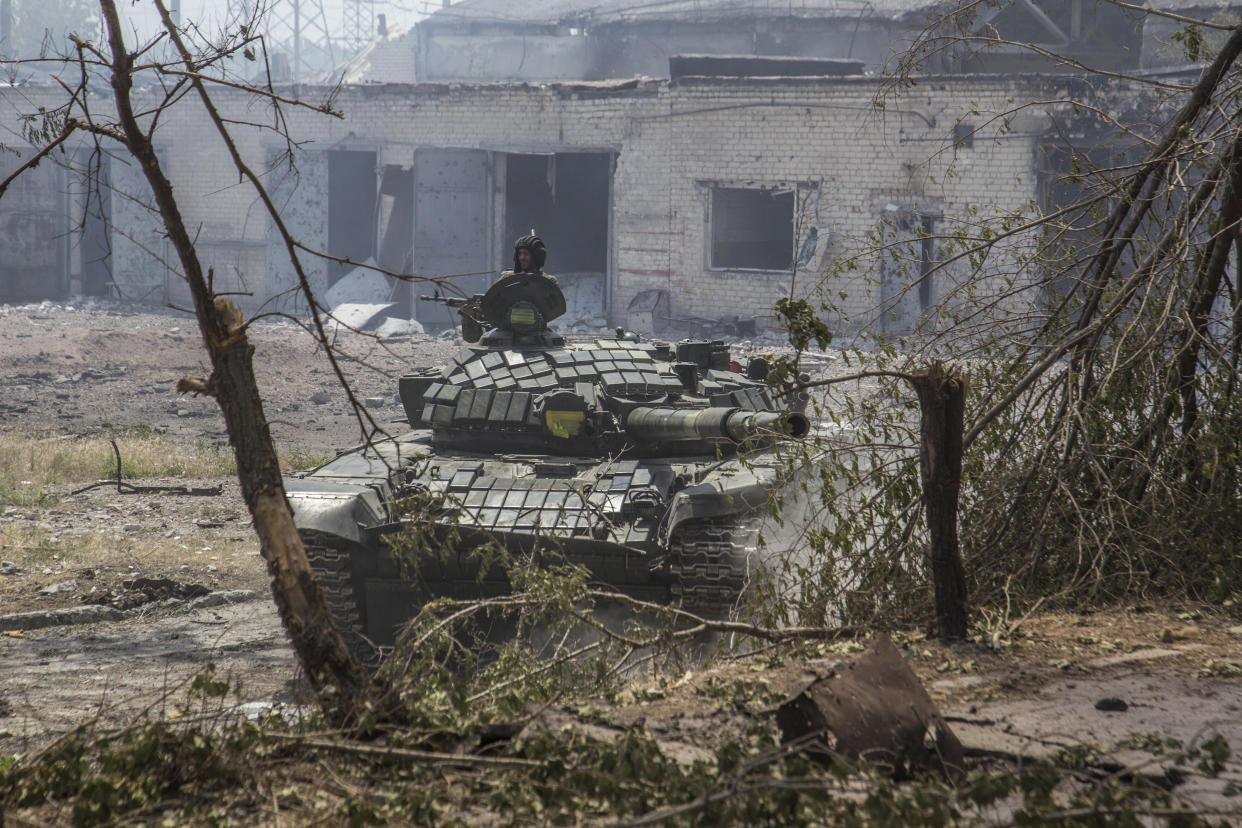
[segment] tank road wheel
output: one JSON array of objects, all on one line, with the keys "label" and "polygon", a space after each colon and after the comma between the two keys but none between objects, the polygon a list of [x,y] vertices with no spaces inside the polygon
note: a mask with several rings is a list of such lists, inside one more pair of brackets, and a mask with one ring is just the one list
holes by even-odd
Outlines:
[{"label": "tank road wheel", "polygon": [[362,605],[362,596],[353,575],[353,553],[357,546],[334,536],[304,530],[301,534],[310,565],[324,594],[337,626],[348,649],[361,664],[372,668],[378,665],[378,651],[365,634],[364,611]]},{"label": "tank road wheel", "polygon": [[714,620],[727,619],[732,613],[750,585],[757,562],[758,527],[754,521],[717,520],[709,519],[686,522],[675,531],[670,548],[670,570],[675,579],[673,587],[674,597],[680,594],[680,608],[705,618]]}]

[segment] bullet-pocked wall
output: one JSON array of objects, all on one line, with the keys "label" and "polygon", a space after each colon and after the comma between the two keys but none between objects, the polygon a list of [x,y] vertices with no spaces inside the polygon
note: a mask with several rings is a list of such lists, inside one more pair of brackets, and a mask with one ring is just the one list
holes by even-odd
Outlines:
[{"label": "bullet-pocked wall", "polygon": [[[879,254],[863,257],[854,270],[840,267],[855,254],[885,243],[893,254],[892,232],[904,229],[894,217],[911,213],[938,219],[927,234],[953,233],[976,211],[1015,211],[1029,207],[1037,192],[1032,170],[1034,141],[1047,124],[1033,114],[1009,123],[971,114],[1005,110],[1010,100],[1036,97],[1019,82],[964,79],[921,83],[918,91],[880,108],[873,106],[875,79],[683,80],[665,88],[661,106],[635,120],[618,168],[617,190],[629,199],[618,223],[617,309],[644,288],[667,288],[675,308],[708,317],[766,314],[780,296],[815,296],[837,307],[841,327],[850,330],[875,323],[888,332],[910,327],[924,302],[934,303],[948,294],[953,268],[935,273],[911,290],[914,279],[929,270],[921,260]],[[743,234],[757,254],[760,230],[781,225],[794,224],[784,260],[729,256],[727,245]],[[970,146],[953,147],[953,134],[960,122],[978,127]],[[753,214],[739,222],[736,214],[749,191]],[[914,237],[921,229],[907,222],[905,229]],[[993,263],[1003,271],[1003,256]]]},{"label": "bullet-pocked wall", "polygon": [[[936,232],[949,232],[976,211],[1017,211],[1036,198],[1034,145],[1045,126],[1035,115],[1002,123],[971,114],[1007,109],[1013,100],[1050,98],[1044,79],[931,78],[883,109],[872,106],[879,80],[859,77],[649,80],[598,84],[398,84],[343,87],[334,99],[340,119],[293,106],[283,110],[297,148],[290,168],[284,138],[264,126],[272,116],[239,91],[220,90],[215,97],[227,118],[255,124],[232,129],[247,161],[262,171],[289,228],[310,248],[354,256],[373,250],[393,269],[435,276],[497,271],[510,262],[513,227],[527,228],[521,195],[506,188],[544,169],[533,211],[549,217],[549,194],[587,193],[602,217],[589,223],[607,250],[574,259],[605,270],[599,294],[583,294],[614,322],[625,323],[628,303],[640,292],[654,288],[668,292],[672,317],[765,317],[778,297],[816,294],[832,298],[838,328],[855,329],[882,316],[918,315],[920,303],[945,295],[945,285],[916,289],[882,280],[909,279],[909,268],[881,267],[880,259],[863,260],[859,269],[839,271],[837,265],[891,228],[913,234],[934,220]],[[218,290],[236,290],[251,311],[273,301],[296,284],[278,233],[252,189],[241,183],[201,106],[186,98],[156,133],[186,218],[198,232],[203,260],[215,270]],[[607,186],[567,186],[546,177],[574,168],[568,157],[586,160],[590,176],[608,176]],[[324,290],[343,268],[302,254],[303,267],[315,288]],[[136,282],[155,283],[168,269],[150,256]],[[924,245],[897,240],[918,268],[927,265]],[[10,115],[30,106],[29,89],[21,100],[0,89]],[[358,210],[332,210],[333,193],[348,190]],[[281,92],[317,102],[330,90],[306,87]],[[368,238],[353,243],[342,238],[341,219]],[[899,313],[878,314],[879,303],[896,297]],[[548,271],[558,271],[557,246],[550,243]],[[563,161],[535,164],[537,155]],[[177,299],[175,273],[168,294]],[[487,278],[463,286],[469,293]]]}]

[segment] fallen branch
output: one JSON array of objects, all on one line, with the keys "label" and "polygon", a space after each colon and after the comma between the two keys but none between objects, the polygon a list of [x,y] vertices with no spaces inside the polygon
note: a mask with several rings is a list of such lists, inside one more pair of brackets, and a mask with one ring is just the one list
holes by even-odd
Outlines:
[{"label": "fallen branch", "polygon": [[477,767],[541,767],[544,763],[538,760],[509,757],[488,757],[469,754],[458,754],[391,747],[383,747],[318,739],[311,739],[291,734],[267,733],[268,737],[294,744],[299,747],[328,750],[347,754],[383,758],[404,759],[431,763],[460,764]]},{"label": "fallen branch", "polygon": [[784,642],[798,640],[837,640],[861,634],[865,630],[857,626],[834,627],[790,627],[784,628],[764,627],[743,622],[707,619],[683,609],[645,601],[620,593],[597,590],[590,590],[588,594],[591,598],[613,601],[638,609],[671,614],[679,619],[691,622],[692,626],[648,639],[634,639],[614,633],[620,641],[638,646],[649,646],[664,637],[687,638],[705,632],[713,632],[737,634],[772,642]]},{"label": "fallen branch", "polygon": [[[588,589],[582,598],[615,602],[634,609],[673,616],[677,619],[689,622],[690,626],[646,638],[633,638],[606,628],[602,623],[582,613],[574,613],[580,620],[621,642],[639,648],[650,646],[660,640],[688,638],[706,632],[738,634],[776,643],[800,640],[822,640],[833,641],[856,636],[866,631],[860,626],[826,627],[766,627],[735,621],[707,619],[681,608],[642,600],[623,593],[592,589]],[[450,615],[437,624],[436,628],[413,642],[415,647],[452,621],[483,610],[497,608],[516,609],[537,604],[537,599],[521,595],[515,595],[467,602],[448,599],[438,599],[434,608],[452,611]]]}]

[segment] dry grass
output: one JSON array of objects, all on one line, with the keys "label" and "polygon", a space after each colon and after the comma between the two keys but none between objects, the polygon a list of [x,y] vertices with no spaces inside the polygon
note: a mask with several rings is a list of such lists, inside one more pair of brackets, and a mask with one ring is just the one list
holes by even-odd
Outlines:
[{"label": "dry grass", "polygon": [[278,449],[281,467],[285,471],[299,471],[312,469],[324,464],[333,459],[331,455],[315,453],[295,446],[288,449]]},{"label": "dry grass", "polygon": [[[0,434],[0,555],[34,576],[43,571],[50,578],[85,568],[107,577],[108,573],[183,576],[228,587],[262,578],[262,565],[255,556],[257,545],[244,504],[231,484],[222,495],[210,498],[154,495],[119,495],[107,486],[73,497],[65,497],[69,491],[92,482],[116,477],[116,459],[107,435],[56,437],[17,433]],[[149,429],[135,429],[115,437],[122,460],[122,479],[141,485],[143,480],[218,480],[236,475],[231,450],[202,443],[185,445]],[[19,591],[0,589],[0,598],[12,604],[29,592],[29,583]]]},{"label": "dry grass", "polygon": [[[45,486],[114,478],[116,471],[116,457],[109,439],[100,435],[41,437],[21,432],[0,434],[0,503],[26,501]],[[188,446],[179,445],[171,438],[149,429],[138,428],[124,433],[115,438],[122,462],[121,469],[123,479],[162,477],[223,477],[235,474],[236,466],[230,452],[204,443]]]},{"label": "dry grass", "polygon": [[[46,436],[30,433],[13,432],[0,434],[0,505],[32,506],[46,503],[45,487],[114,478],[116,474],[116,457],[109,438],[101,435],[73,436]],[[121,457],[122,478],[126,481],[147,478],[215,478],[236,476],[236,464],[230,448],[203,443],[184,444],[148,428],[138,427],[114,437]],[[287,470],[312,468],[331,458],[294,449],[281,453],[281,466]]]},{"label": "dry grass", "polygon": [[[246,558],[254,557],[258,541],[243,523],[231,534],[180,531],[172,533],[131,532],[122,528],[68,529],[17,521],[0,524],[0,549],[4,550],[3,557],[24,567],[53,566],[133,567],[140,570],[167,569],[174,563],[215,565],[225,574]],[[247,564],[240,568],[249,571],[255,567]]]}]

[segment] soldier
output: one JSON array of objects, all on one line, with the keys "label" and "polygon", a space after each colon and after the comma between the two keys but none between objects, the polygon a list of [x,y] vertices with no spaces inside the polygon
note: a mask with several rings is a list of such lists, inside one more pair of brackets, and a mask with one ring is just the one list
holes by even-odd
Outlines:
[{"label": "soldier", "polygon": [[548,280],[559,290],[559,285],[555,277],[543,272],[542,268],[546,260],[547,252],[545,244],[538,236],[529,235],[518,238],[514,245],[514,267],[513,271],[502,273],[502,281],[505,277],[522,274],[537,274]]},{"label": "soldier", "polygon": [[518,238],[515,243],[514,262],[513,273],[542,273],[542,267],[546,259],[547,252],[545,244],[538,236],[529,235]]},{"label": "soldier", "polygon": [[516,240],[514,247],[514,270],[501,273],[501,277],[477,302],[473,299],[459,307],[463,339],[468,342],[477,342],[482,337],[485,326],[510,327],[514,321],[508,314],[512,304],[519,295],[528,304],[535,315],[529,324],[535,330],[546,329],[546,323],[564,313],[566,309],[564,297],[555,278],[542,270],[547,254],[545,243],[536,235],[527,235]]}]

